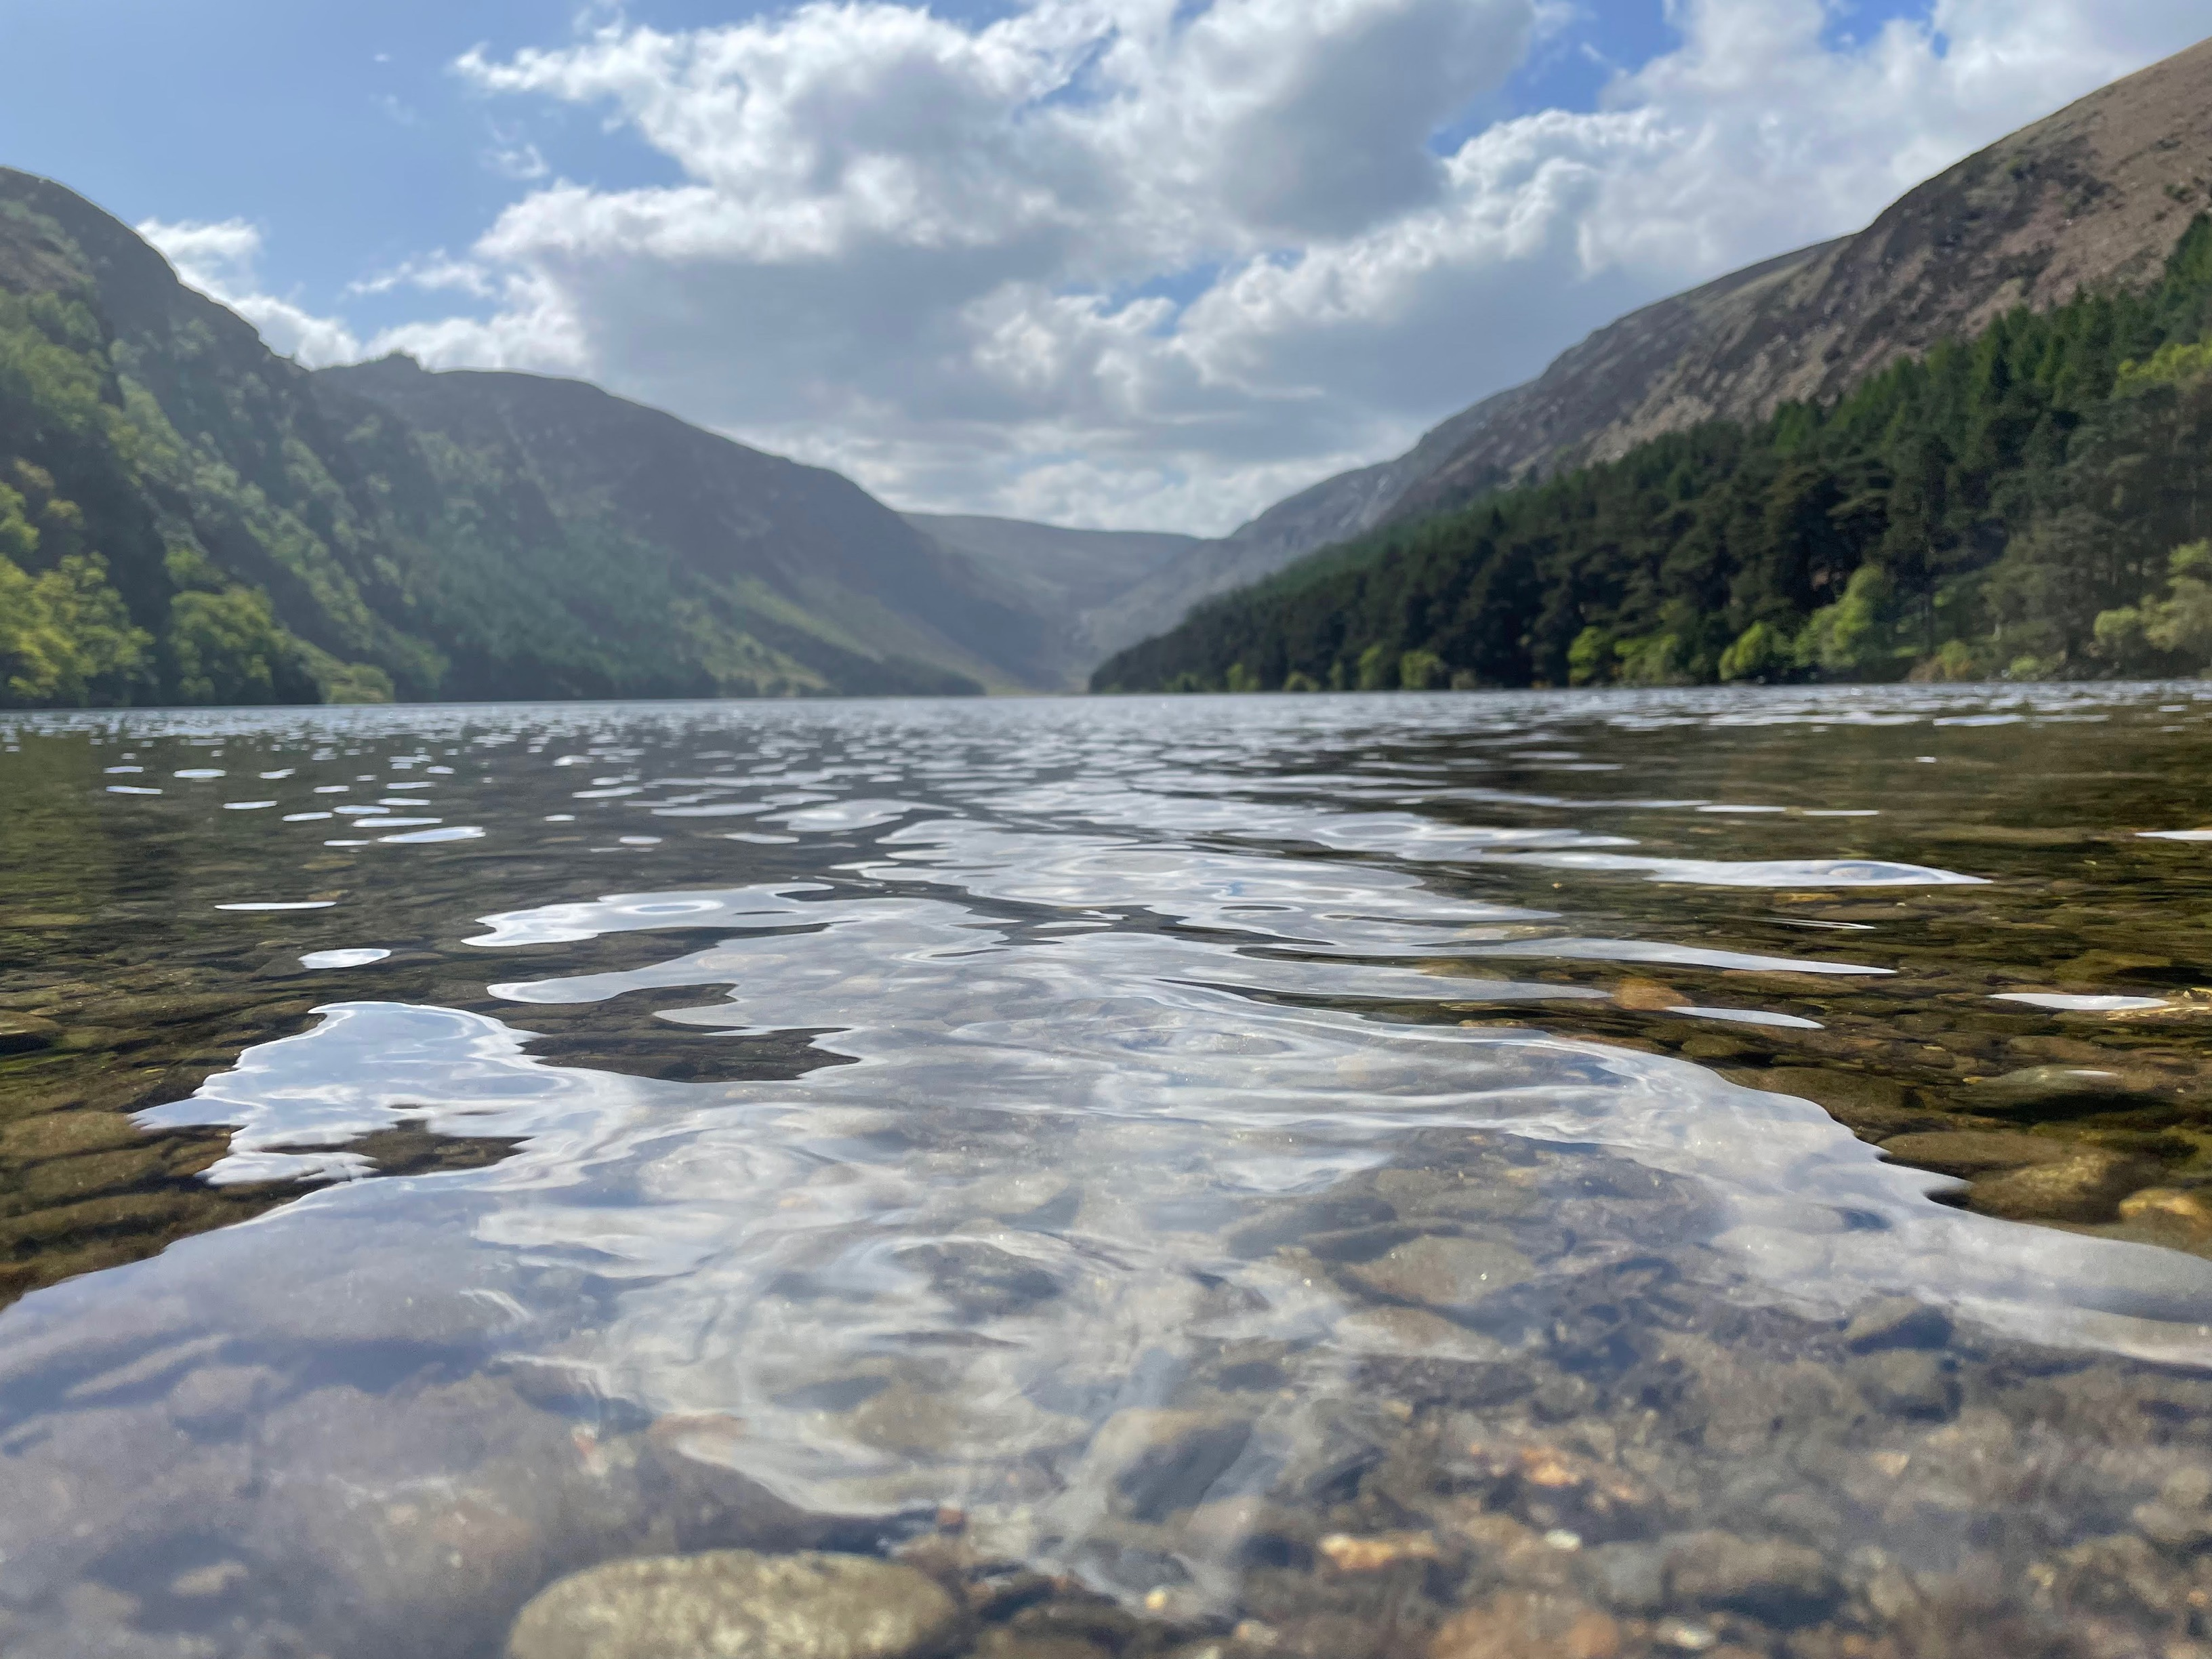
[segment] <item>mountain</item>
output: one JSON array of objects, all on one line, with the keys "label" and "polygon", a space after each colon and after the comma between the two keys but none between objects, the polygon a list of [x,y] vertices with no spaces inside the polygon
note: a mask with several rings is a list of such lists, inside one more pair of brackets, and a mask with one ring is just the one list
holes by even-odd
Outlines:
[{"label": "mountain", "polygon": [[2046,311],[2083,289],[2139,290],[2153,283],[2190,217],[2212,198],[2212,40],[2107,87],[1979,153],[1911,191],[1859,234],[1774,258],[1628,315],[1563,354],[1537,380],[1488,398],[1442,423],[1401,458],[1331,477],[1267,510],[1206,555],[1205,567],[1249,582],[1305,554],[1376,527],[1459,505],[1502,483],[1619,458],[1645,441],[1712,419],[1760,420],[1787,400],[1832,399],[1899,357],[1923,353],[1940,340],[1972,336],[2015,305]]},{"label": "mountain", "polygon": [[[430,476],[404,495],[420,515],[404,528],[423,544],[474,553],[474,592],[453,592],[450,608],[505,635],[548,574],[551,549],[566,546],[571,562],[556,580],[592,592],[578,619],[603,641],[614,633],[659,651],[694,604],[750,641],[740,659],[721,664],[702,640],[700,660],[737,681],[775,672],[779,657],[842,691],[955,690],[961,677],[1000,690],[1036,684],[1044,629],[1035,617],[990,596],[986,580],[842,476],[753,450],[580,382],[509,373],[428,372],[403,356],[318,372],[312,378],[329,406],[375,410],[406,435]],[[641,599],[623,591],[649,570],[665,588]],[[351,435],[357,452],[375,441],[357,424]],[[627,604],[630,627],[606,626]],[[490,526],[507,531],[507,544],[494,544]]]},{"label": "mountain", "polygon": [[404,359],[313,374],[270,353],[244,320],[180,284],[162,257],[127,228],[55,183],[0,168],[0,704],[981,691],[1058,683],[1048,624],[994,595],[989,578],[838,475],[761,453],[581,384],[514,374],[431,374]]},{"label": "mountain", "polygon": [[1567,353],[1543,378],[1455,416],[1407,459],[1319,486],[1238,532],[1245,542],[1371,525],[1255,585],[1201,604],[1175,629],[1111,658],[1092,678],[1094,689],[1314,689],[1771,680],[2143,676],[2212,672],[2212,44],[2118,83],[1917,189],[1859,235],[1771,262],[1627,318]]},{"label": "mountain", "polygon": [[908,514],[907,521],[955,556],[963,559],[1006,605],[1048,622],[1035,662],[1041,684],[1075,690],[1104,656],[1179,621],[1192,602],[1187,599],[1166,611],[1133,606],[1129,595],[1144,588],[1155,574],[1208,544],[1194,537],[1162,532],[1075,530],[988,516]]}]

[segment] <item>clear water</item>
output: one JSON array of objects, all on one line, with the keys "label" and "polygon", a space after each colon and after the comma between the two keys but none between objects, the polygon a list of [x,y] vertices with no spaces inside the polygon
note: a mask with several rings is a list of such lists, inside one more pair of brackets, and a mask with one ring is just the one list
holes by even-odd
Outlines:
[{"label": "clear water", "polygon": [[[2197,1653],[2212,1579],[2212,1297],[2203,1054],[2209,696],[2174,688],[429,709],[44,719],[8,727],[0,775],[0,1231],[21,1298],[0,1316],[0,1638],[9,1653],[494,1654],[522,1601],[560,1573],[625,1554],[731,1545],[903,1553],[969,1588],[980,1652],[1454,1653],[1606,1651]],[[1870,1143],[1959,1124],[2126,1168],[2094,1208],[2030,1225]]]}]

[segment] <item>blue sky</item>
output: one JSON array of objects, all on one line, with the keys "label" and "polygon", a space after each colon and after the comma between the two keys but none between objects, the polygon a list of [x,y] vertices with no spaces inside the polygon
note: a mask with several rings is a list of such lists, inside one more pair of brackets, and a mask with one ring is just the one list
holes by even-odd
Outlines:
[{"label": "blue sky", "polygon": [[[749,440],[840,465],[910,504],[1214,529],[1328,468],[1389,453],[1435,419],[1523,374],[1622,307],[1781,248],[1855,227],[1916,178],[2115,74],[2187,43],[2200,25],[2178,0],[1347,0],[1336,38],[1320,40],[1293,0],[1204,0],[1115,72],[1133,117],[1113,133],[1073,115],[1055,136],[1081,165],[1039,171],[1036,123],[992,103],[972,63],[929,96],[981,100],[956,111],[968,147],[866,148],[836,128],[883,107],[836,100],[921,51],[981,61],[985,24],[1077,10],[1074,0],[937,0],[925,50],[886,3],[867,25],[811,29],[788,9],[657,0],[580,10],[572,0],[299,4],[299,0],[0,0],[0,61],[14,66],[0,113],[0,162],[52,176],[131,222],[252,228],[252,265],[186,270],[290,349],[284,304],[330,323],[320,339],[409,348],[433,362],[580,372]],[[913,193],[913,235],[868,222],[854,189],[786,177],[728,112],[764,65],[816,90],[766,110],[775,143],[840,154],[873,191],[890,167]],[[1218,146],[1173,178],[1122,179],[1151,110],[1177,134],[1214,122]],[[1058,200],[1063,211],[930,230],[932,200],[954,185],[990,202]],[[1405,76],[1407,112],[1310,83],[1369,51],[1368,82]],[[356,286],[441,253],[468,262],[469,284]],[[1216,24],[1246,78],[1207,82],[1222,59],[1188,47]],[[648,29],[690,53],[642,69]],[[1099,0],[1123,21],[1154,15],[1164,0]],[[1281,103],[1230,117],[1260,84]],[[522,64],[526,49],[556,53],[558,72]],[[790,227],[842,225],[819,246]],[[1092,234],[1076,221],[1104,191]],[[722,209],[720,243],[697,240]]]}]

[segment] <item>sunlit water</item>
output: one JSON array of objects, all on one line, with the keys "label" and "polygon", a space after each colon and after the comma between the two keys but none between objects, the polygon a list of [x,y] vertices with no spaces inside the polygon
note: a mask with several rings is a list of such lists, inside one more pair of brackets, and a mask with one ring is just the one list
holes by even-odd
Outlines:
[{"label": "sunlit water", "polygon": [[[523,1599],[561,1571],[653,1548],[930,1549],[979,1583],[1042,1571],[1030,1607],[1118,1607],[1101,1651],[1425,1652],[1440,1622],[1534,1595],[1613,1620],[1616,1651],[2197,1652],[2211,1532],[2141,1519],[2205,1504],[2176,1473],[2212,1468],[2212,1262],[2111,1221],[2037,1227],[1958,1207],[1960,1181],[1902,1165],[1765,1072],[1875,1077],[1930,1111],[1975,1111],[1977,1079],[2045,1063],[2130,1082],[2130,1112],[2055,1128],[2147,1159],[2138,1185],[2196,1183],[2212,749],[2198,693],[2044,690],[495,708],[81,718],[22,722],[1,756],[9,1007],[69,1031],[0,1064],[10,1134],[58,1136],[8,1202],[24,1283],[153,1193],[199,1192],[166,1253],[39,1288],[0,1316],[0,1647],[11,1653],[490,1654]],[[102,1189],[86,1160],[153,1155],[65,1135],[109,1075],[167,1076],[104,995],[224,1002],[159,1063],[213,1074],[135,1107],[135,1132],[210,1150]],[[1798,1551],[1776,1583],[1713,1587],[1713,1532],[1722,1553]],[[985,1597],[981,1640],[1021,1628]]]}]

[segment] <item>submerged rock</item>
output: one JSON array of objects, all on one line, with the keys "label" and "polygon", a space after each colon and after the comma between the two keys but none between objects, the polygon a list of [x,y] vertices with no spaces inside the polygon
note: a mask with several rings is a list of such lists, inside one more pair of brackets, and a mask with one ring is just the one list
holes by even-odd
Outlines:
[{"label": "submerged rock", "polygon": [[690,1556],[643,1558],[608,1563],[562,1578],[534,1596],[516,1619],[507,1643],[508,1659],[918,1659],[950,1651],[962,1631],[962,1615],[946,1590],[915,1569],[866,1557],[811,1553],[773,1557],[747,1551],[722,1551]]},{"label": "submerged rock", "polygon": [[1347,1276],[1370,1290],[1398,1301],[1438,1308],[1470,1306],[1528,1279],[1534,1270],[1528,1258],[1507,1246],[1453,1236],[1426,1235],[1398,1245],[1374,1260],[1347,1269]]},{"label": "submerged rock", "polygon": [[1085,1460],[1085,1472],[1109,1479],[1120,1500],[1137,1520],[1158,1521],[1179,1510],[1194,1508],[1208,1498],[1215,1484],[1241,1457],[1254,1430],[1250,1420],[1232,1413],[1131,1407],[1113,1415],[1094,1437]]},{"label": "submerged rock", "polygon": [[2033,1066],[1981,1080],[1970,1085],[1964,1097],[1971,1110],[2010,1117],[2058,1117],[2112,1110],[2160,1098],[2144,1078],[2100,1067],[2055,1065]]},{"label": "submerged rock", "polygon": [[2023,1133],[1970,1131],[1911,1133],[1895,1136],[1881,1142],[1882,1151],[1893,1161],[1968,1180],[2036,1165],[2063,1162],[2077,1150],[2066,1143]]},{"label": "submerged rock", "polygon": [[1438,1630],[1429,1649],[1431,1659],[1612,1659],[1622,1650],[1622,1631],[1612,1618],[1568,1596],[1508,1591],[1455,1615]]},{"label": "submerged rock", "polygon": [[2212,1206],[2204,1192],[2160,1187],[2137,1191],[2118,1206],[2121,1219],[2171,1230],[2194,1238],[2212,1237]]},{"label": "submerged rock", "polygon": [[1936,1348],[1948,1343],[1953,1329],[1951,1319],[1943,1310],[1911,1297],[1892,1297],[1870,1304],[1854,1316],[1844,1332],[1844,1343],[1855,1352],[1866,1353],[1890,1348]]},{"label": "submerged rock", "polygon": [[2094,1224],[2113,1219],[2122,1199],[2156,1177],[2155,1167],[2121,1154],[2093,1148],[2081,1148],[2062,1161],[2020,1169],[1975,1182],[1969,1195],[1971,1206],[1980,1212],[2010,1219]]},{"label": "submerged rock", "polygon": [[1788,1626],[1811,1623],[1825,1616],[1840,1597],[1841,1588],[1820,1552],[1775,1540],[1749,1540],[1717,1530],[1690,1534],[1668,1552],[1668,1582],[1674,1597],[1690,1603],[1744,1613],[1774,1624]]},{"label": "submerged rock", "polygon": [[64,1028],[52,1020],[24,1012],[0,1010],[0,1054],[28,1052],[50,1047],[60,1040]]},{"label": "submerged rock", "polygon": [[1936,1355],[1902,1348],[1887,1348],[1876,1352],[1859,1367],[1857,1382],[1870,1404],[1891,1415],[1911,1418],[1944,1418],[1956,1409],[1960,1395],[1959,1385]]}]

